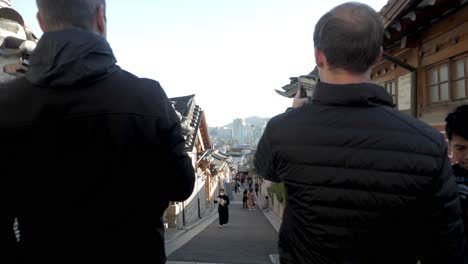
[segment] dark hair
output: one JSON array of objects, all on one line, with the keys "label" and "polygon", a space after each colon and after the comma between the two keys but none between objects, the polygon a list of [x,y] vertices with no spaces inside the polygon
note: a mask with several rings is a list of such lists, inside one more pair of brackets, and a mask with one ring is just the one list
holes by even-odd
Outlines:
[{"label": "dark hair", "polygon": [[453,135],[454,134],[455,134],[464,138],[468,140],[468,105],[464,105],[457,107],[454,112],[448,114],[448,115],[445,120],[446,122],[446,134],[448,139],[452,141]]},{"label": "dark hair", "polygon": [[369,6],[365,4],[354,2],[349,2],[336,7],[321,17],[316,25],[314,33],[314,44],[316,48],[323,52],[331,68],[334,69],[340,68],[353,73],[365,73],[375,61],[380,51],[382,45],[384,29],[381,15],[374,10]]},{"label": "dark hair", "polygon": [[36,0],[37,5],[39,10],[39,14],[45,27],[54,29],[64,27],[73,27],[80,28],[91,31],[93,20],[98,10],[101,5],[105,6],[105,0]]}]

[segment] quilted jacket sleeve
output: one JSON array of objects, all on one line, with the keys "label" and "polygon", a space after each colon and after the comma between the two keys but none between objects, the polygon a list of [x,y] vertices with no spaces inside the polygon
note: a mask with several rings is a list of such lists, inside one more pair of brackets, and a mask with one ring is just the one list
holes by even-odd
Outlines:
[{"label": "quilted jacket sleeve", "polygon": [[271,136],[272,131],[271,120],[267,126],[259,142],[255,156],[255,167],[258,174],[262,176],[266,179],[273,182],[279,182],[281,181],[278,174],[276,169],[277,165],[275,159],[275,154],[273,148]]},{"label": "quilted jacket sleeve", "polygon": [[439,174],[434,177],[433,181],[434,191],[430,207],[431,209],[429,222],[430,224],[427,230],[430,234],[429,235],[428,247],[424,251],[424,255],[421,260],[421,264],[434,263],[464,263],[462,258],[465,243],[464,238],[464,230],[461,214],[460,204],[455,179],[452,174],[451,166],[448,159],[445,155],[443,164]]}]

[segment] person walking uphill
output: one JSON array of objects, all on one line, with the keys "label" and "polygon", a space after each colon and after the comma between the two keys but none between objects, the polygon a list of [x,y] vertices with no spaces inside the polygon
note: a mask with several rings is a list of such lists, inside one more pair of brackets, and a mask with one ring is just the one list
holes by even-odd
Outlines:
[{"label": "person walking uphill", "polygon": [[[22,263],[165,263],[163,214],[170,201],[184,201],[192,194],[195,177],[191,161],[184,149],[186,145],[181,133],[180,121],[164,91],[157,81],[139,78],[119,68],[110,46],[106,39],[106,6],[104,0],[37,0],[39,24],[45,32],[30,59],[30,66],[25,76],[0,86],[0,141],[3,169],[0,185],[1,202],[6,205],[0,217],[0,242],[10,248],[17,249],[18,256],[11,255],[14,250],[2,251],[0,263],[16,263],[3,260],[19,257]],[[16,245],[11,229],[12,221],[17,216],[21,235],[21,243]]]},{"label": "person walking uphill", "polygon": [[420,260],[422,264],[433,263],[461,263],[464,244],[460,205],[455,181],[447,154],[447,145],[444,138],[438,131],[424,123],[394,109],[392,98],[383,88],[370,82],[370,68],[381,59],[384,27],[381,16],[367,5],[352,2],[337,6],[319,19],[314,32],[315,56],[321,82],[317,83],[312,98],[300,98],[300,92],[294,100],[292,109],[270,120],[258,145],[255,160],[255,166],[258,174],[271,181],[284,183],[287,196],[279,238],[279,251],[281,263],[341,264],[346,263],[375,264],[414,264]]},{"label": "person walking uphill", "polygon": [[229,211],[228,207],[230,203],[229,198],[225,193],[224,190],[225,189],[221,189],[217,199],[213,202],[218,203],[219,222],[219,226],[222,227],[228,223],[229,219]]}]

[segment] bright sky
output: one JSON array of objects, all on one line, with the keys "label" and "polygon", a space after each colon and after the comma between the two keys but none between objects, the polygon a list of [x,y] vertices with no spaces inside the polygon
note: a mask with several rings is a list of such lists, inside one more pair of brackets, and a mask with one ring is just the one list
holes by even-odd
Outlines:
[{"label": "bright sky", "polygon": [[[274,91],[289,83],[289,77],[302,75],[310,72],[315,65],[313,55],[313,32],[315,24],[322,15],[335,6],[346,1],[338,0],[192,0],[141,0],[123,1],[107,0],[108,38],[121,67],[141,77],[156,79],[161,83],[169,97],[196,94],[196,101],[205,111],[209,126],[221,126],[231,122],[235,118],[245,118],[250,116],[271,117],[282,112],[292,103],[291,99],[281,97]],[[35,17],[37,10],[34,0],[12,0],[13,5],[23,16],[27,24],[37,35],[41,35]],[[365,2],[378,11],[386,4],[387,0],[366,0]]]}]

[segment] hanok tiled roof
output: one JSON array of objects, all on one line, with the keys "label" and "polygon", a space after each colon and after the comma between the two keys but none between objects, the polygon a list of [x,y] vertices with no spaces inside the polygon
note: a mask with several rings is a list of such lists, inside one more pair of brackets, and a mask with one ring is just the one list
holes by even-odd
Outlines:
[{"label": "hanok tiled roof", "polygon": [[190,95],[188,96],[176,97],[168,99],[174,104],[175,110],[180,114],[182,130],[183,135],[186,141],[186,150],[191,152],[194,146],[199,126],[200,126],[202,114],[203,112],[200,106],[196,105],[195,100],[195,95]]},{"label": "hanok tiled roof", "polygon": [[315,87],[315,84],[319,77],[318,73],[318,69],[316,66],[313,71],[306,75],[305,75],[298,77],[291,77],[290,80],[290,84],[287,84],[281,88],[285,91],[275,90],[278,94],[279,94],[286,97],[291,98],[295,96],[300,87],[303,87],[306,91],[309,97],[311,95]]},{"label": "hanok tiled roof", "polygon": [[234,170],[235,168],[234,164],[232,162],[232,157],[224,153],[222,153],[218,151],[212,151],[210,155],[211,159],[210,160],[210,170],[211,170],[213,175],[214,175],[219,171],[226,166],[231,170]]},{"label": "hanok tiled roof", "polygon": [[221,152],[216,151],[212,153],[212,156],[217,159],[219,160],[228,161],[229,161],[229,160],[231,157],[227,155],[222,154]]}]

